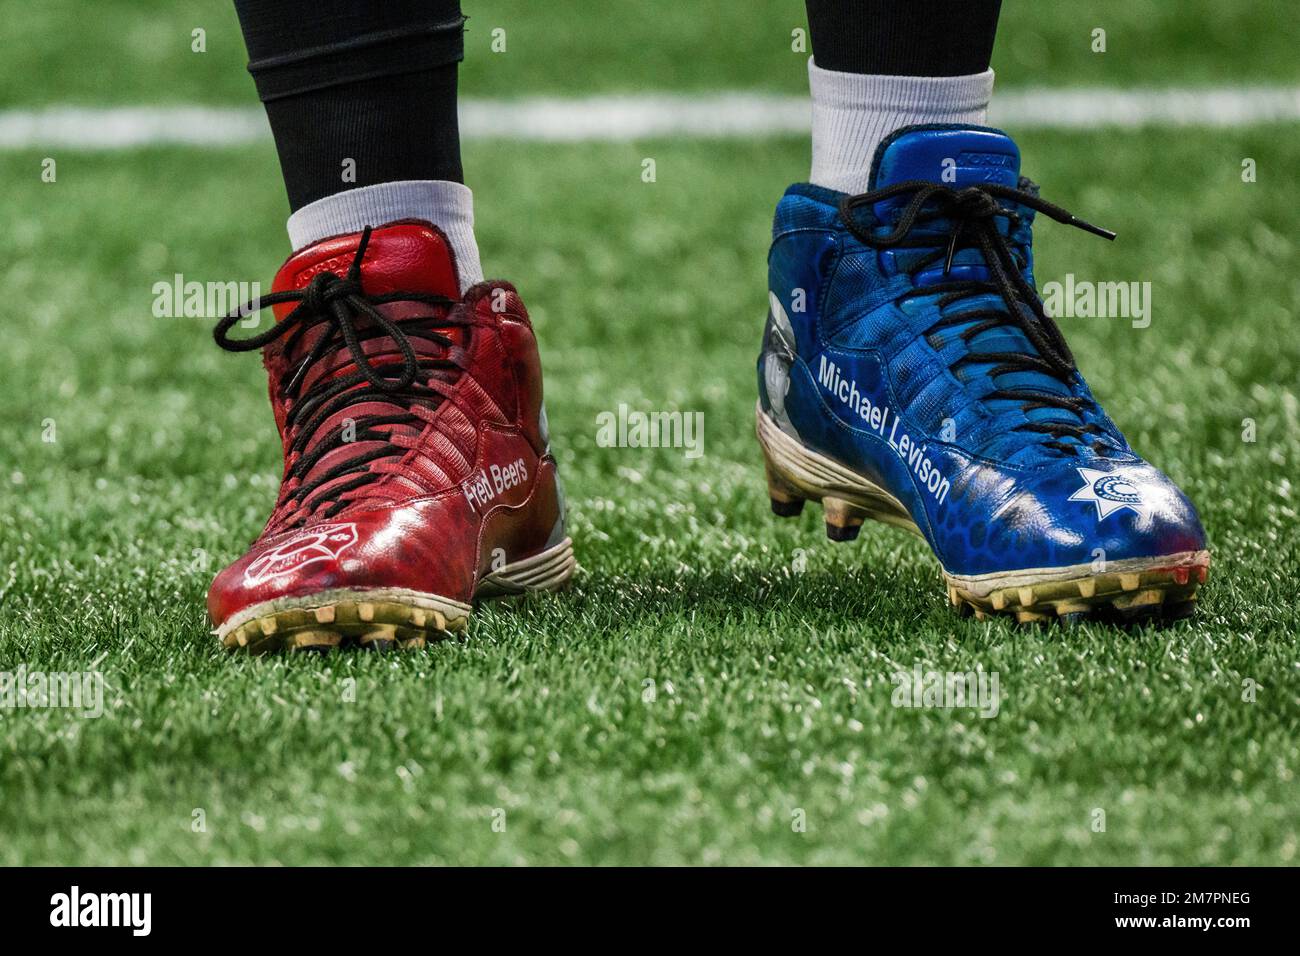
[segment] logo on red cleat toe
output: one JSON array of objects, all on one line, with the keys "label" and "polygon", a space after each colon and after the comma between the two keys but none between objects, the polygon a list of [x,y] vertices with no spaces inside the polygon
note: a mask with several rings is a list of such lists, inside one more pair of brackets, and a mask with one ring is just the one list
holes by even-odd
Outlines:
[{"label": "logo on red cleat toe", "polygon": [[334,561],[350,546],[356,543],[358,539],[355,523],[333,523],[318,525],[293,537],[261,555],[249,564],[244,573],[244,580],[247,585],[258,585],[273,579],[296,571],[310,564],[326,560]]}]

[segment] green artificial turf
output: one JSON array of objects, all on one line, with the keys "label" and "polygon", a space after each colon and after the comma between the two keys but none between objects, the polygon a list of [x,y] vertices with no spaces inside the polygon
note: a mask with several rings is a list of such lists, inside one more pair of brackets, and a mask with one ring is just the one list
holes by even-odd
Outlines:
[{"label": "green artificial turf", "polygon": [[[257,533],[274,497],[280,459],[258,359],[218,351],[206,320],[154,318],[152,285],[172,278],[268,282],[285,251],[284,204],[273,149],[60,154],[57,183],[40,181],[41,151],[0,154],[9,244],[1,263],[6,357],[0,379],[0,670],[101,671],[110,689],[105,716],[88,720],[60,710],[0,709],[0,863],[1294,863],[1300,826],[1297,501],[1300,262],[1294,226],[1300,146],[1291,127],[1021,136],[1027,169],[1049,198],[1121,234],[1114,245],[1047,222],[1039,228],[1038,278],[1151,281],[1154,313],[1146,330],[1119,319],[1062,320],[1086,375],[1132,442],[1183,485],[1201,508],[1216,560],[1199,619],[1164,630],[1028,630],[951,615],[935,563],[919,540],[873,525],[851,546],[826,542],[816,507],[787,522],[770,515],[751,423],[771,208],[786,183],[806,175],[807,143],[796,140],[581,145],[471,144],[466,153],[486,270],[517,281],[540,332],[550,417],[582,569],[569,593],[480,610],[467,640],[412,654],[253,659],[223,654],[207,630],[202,601],[210,577]],[[598,447],[596,416],[619,406],[704,412],[704,454]],[[1000,713],[892,707],[893,673],[921,666],[998,673]],[[1241,182],[1242,158],[1257,160],[1258,182]],[[643,158],[656,159],[657,183],[641,182]]]}]

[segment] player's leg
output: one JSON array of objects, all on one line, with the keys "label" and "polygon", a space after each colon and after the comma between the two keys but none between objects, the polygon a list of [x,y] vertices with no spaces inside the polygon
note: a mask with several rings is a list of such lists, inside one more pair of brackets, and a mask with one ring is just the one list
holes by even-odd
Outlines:
[{"label": "player's leg", "polygon": [[561,586],[574,570],[554,461],[548,449],[537,348],[526,311],[510,283],[482,281],[469,189],[463,186],[456,114],[456,69],[462,54],[462,17],[456,0],[236,0],[253,74],[273,130],[292,213],[287,224],[293,251],[258,306],[274,308],[274,322],[265,332],[245,333],[238,313],[219,322],[216,341],[231,351],[262,349],[285,456],[284,479],[269,522],[248,553],[218,575],[209,594],[209,610],[224,646],[263,649],[414,646],[463,627],[476,597]]},{"label": "player's leg", "polygon": [[331,235],[355,231],[398,208],[403,216],[435,223],[451,240],[462,285],[466,288],[483,278],[473,231],[472,194],[463,184],[457,108],[457,67],[463,55],[463,21],[458,0],[389,0],[379,4],[352,0],[234,0],[249,55],[249,67],[272,128],[291,211],[288,230],[295,250]]},{"label": "player's leg", "polygon": [[1109,236],[1039,197],[1037,186],[1020,176],[1020,151],[1006,134],[983,126],[992,84],[989,61],[999,0],[808,0],[812,42],[813,156],[811,183],[791,185],[777,207],[769,265],[769,317],[759,362],[758,425],[774,512],[796,516],[808,499],[822,502],[830,538],[851,540],[869,518],[921,534],[941,562],[951,603],[963,611],[1013,613],[1023,622],[1106,613],[1127,617],[1189,614],[1209,564],[1204,535],[1193,505],[1168,478],[1137,456],[1092,396],[1056,324],[1046,315],[1032,282],[1031,225],[1036,213]]},{"label": "player's leg", "polygon": [[940,123],[983,125],[994,81],[990,63],[1001,0],[807,0],[812,56],[808,66],[814,113],[812,183],[845,192],[860,193],[867,188],[871,160],[880,141],[896,130],[909,125]]}]

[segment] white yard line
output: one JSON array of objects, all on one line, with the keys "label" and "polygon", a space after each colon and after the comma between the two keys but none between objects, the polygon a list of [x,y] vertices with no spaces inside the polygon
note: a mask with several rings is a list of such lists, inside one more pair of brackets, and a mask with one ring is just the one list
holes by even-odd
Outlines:
[{"label": "white yard line", "polygon": [[[806,97],[747,93],[719,93],[700,95],[606,95],[581,98],[465,99],[461,105],[461,127],[464,138],[548,141],[623,141],[648,137],[752,137],[807,134],[810,110]],[[1178,89],[1015,89],[995,94],[989,122],[1015,131],[1031,127],[1076,129],[1170,125],[1217,127],[1300,121],[1300,87],[1214,87]],[[37,110],[0,110],[0,149],[61,148],[119,149],[161,144],[233,146],[265,139],[269,134],[261,108],[183,106],[87,108],[58,106]]]}]

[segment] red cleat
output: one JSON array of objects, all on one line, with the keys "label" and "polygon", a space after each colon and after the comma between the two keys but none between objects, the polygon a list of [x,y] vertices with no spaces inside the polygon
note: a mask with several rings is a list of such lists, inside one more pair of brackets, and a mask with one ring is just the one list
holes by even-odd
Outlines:
[{"label": "red cleat", "polygon": [[276,276],[272,292],[253,307],[274,306],[276,325],[246,341],[228,338],[240,314],[224,317],[214,332],[219,346],[236,352],[262,348],[286,463],[274,513],[248,553],[218,575],[208,594],[208,610],[224,647],[255,652],[347,645],[417,647],[465,627],[474,598],[562,587],[575,569],[572,545],[564,530],[563,501],[546,432],[539,358],[529,317],[513,286],[504,282],[483,282],[460,294],[451,251],[441,231],[423,222],[405,221],[318,242],[291,257]]}]

